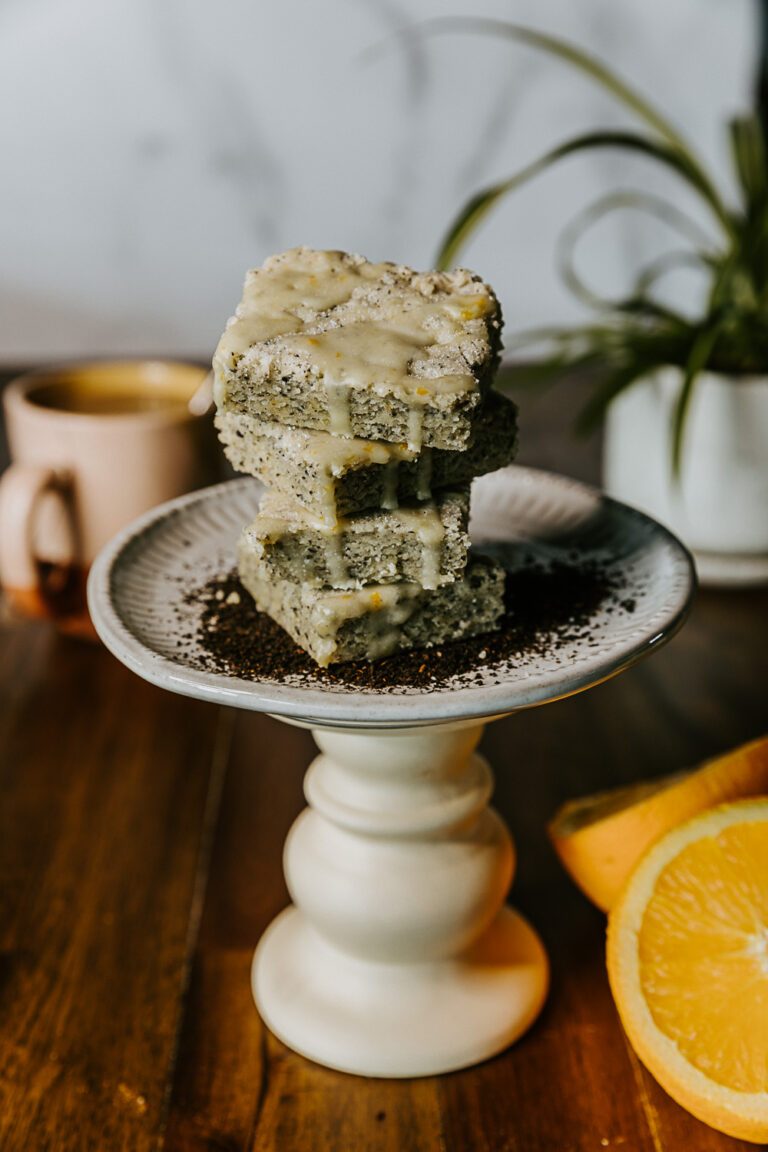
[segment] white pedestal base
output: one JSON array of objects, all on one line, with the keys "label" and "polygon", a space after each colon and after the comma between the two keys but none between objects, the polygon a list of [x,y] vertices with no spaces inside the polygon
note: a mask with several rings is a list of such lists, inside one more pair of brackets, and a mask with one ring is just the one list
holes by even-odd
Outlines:
[{"label": "white pedestal base", "polygon": [[304,1056],[341,1071],[370,1076],[400,1077],[438,1074],[468,1066],[498,1053],[521,1035],[535,1019],[545,999],[548,981],[547,957],[537,935],[520,915],[506,907],[472,949],[454,959],[416,964],[376,963],[342,954],[318,936],[297,908],[288,908],[272,923],[255,953],[252,974],[254,995],[267,1025],[283,1041]]},{"label": "white pedestal base", "polygon": [[502,905],[514,871],[514,849],[506,826],[488,803],[494,781],[486,760],[475,752],[484,725],[466,722],[419,728],[387,730],[316,729],[313,734],[323,753],[310,765],[304,785],[309,806],[297,817],[286,842],[284,873],[296,907],[283,912],[266,932],[253,959],[253,993],[265,1022],[288,1046],[321,1063],[351,1073],[391,1077],[436,1074],[465,1066],[493,1055],[517,1038],[533,1021],[547,995],[548,963],[539,938],[522,918]]}]

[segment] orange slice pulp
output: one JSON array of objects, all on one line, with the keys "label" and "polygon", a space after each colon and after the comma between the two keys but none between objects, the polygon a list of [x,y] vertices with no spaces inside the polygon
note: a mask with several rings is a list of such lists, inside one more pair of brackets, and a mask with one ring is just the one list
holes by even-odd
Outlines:
[{"label": "orange slice pulp", "polygon": [[658,840],[636,867],[609,917],[607,959],[611,988],[627,1036],[636,1053],[664,1089],[695,1116],[730,1136],[758,1142],[768,1141],[768,798],[734,803],[702,813]]}]

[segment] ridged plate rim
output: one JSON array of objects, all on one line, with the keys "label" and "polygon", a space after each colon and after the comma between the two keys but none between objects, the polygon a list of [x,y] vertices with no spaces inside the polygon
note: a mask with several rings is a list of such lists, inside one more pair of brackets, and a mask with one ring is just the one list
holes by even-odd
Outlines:
[{"label": "ridged plate rim", "polygon": [[[94,625],[105,646],[133,672],[162,688],[219,704],[266,712],[304,724],[349,727],[402,727],[487,718],[552,701],[584,690],[623,671],[669,640],[680,628],[689,612],[697,580],[691,555],[675,536],[648,516],[601,493],[598,489],[555,473],[513,465],[476,481],[473,490],[473,523],[478,496],[513,504],[521,499],[541,517],[540,528],[524,537],[532,545],[564,517],[572,506],[588,508],[593,521],[616,519],[625,532],[635,533],[649,563],[656,552],[665,561],[658,574],[665,580],[661,606],[646,620],[638,619],[631,636],[606,652],[591,655],[585,646],[573,668],[545,666],[540,674],[493,684],[465,686],[444,691],[358,692],[248,680],[196,668],[154,650],[138,637],[125,604],[115,592],[116,585],[137,587],[141,560],[151,543],[155,550],[172,525],[189,529],[211,515],[218,502],[253,492],[254,509],[262,485],[248,477],[229,481],[182,496],[157,507],[129,524],[101,550],[91,569],[88,585],[89,608]],[[484,510],[493,536],[493,518]],[[634,592],[630,583],[625,590],[627,597]],[[236,541],[232,538],[232,561]]]}]

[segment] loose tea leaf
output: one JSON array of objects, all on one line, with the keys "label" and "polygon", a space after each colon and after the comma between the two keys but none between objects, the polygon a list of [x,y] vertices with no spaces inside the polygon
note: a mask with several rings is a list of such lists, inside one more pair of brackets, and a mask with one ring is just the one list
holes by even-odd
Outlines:
[{"label": "loose tea leaf", "polygon": [[484,673],[496,666],[513,667],[535,657],[557,652],[576,642],[597,645],[592,626],[598,611],[632,613],[635,608],[634,600],[622,598],[622,581],[607,565],[574,557],[573,562],[554,560],[544,563],[530,556],[506,576],[506,610],[500,630],[474,638],[399,653],[373,663],[359,661],[320,668],[271,618],[259,612],[233,571],[189,592],[186,601],[204,604],[196,638],[204,669],[245,679],[297,683],[386,691],[448,688],[460,676],[465,684],[484,681]]}]

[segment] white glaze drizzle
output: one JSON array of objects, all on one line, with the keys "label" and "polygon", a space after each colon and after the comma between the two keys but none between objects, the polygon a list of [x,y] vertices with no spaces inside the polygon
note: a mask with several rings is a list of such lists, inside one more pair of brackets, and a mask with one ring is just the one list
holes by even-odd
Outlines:
[{"label": "white glaze drizzle", "polygon": [[334,531],[326,534],[326,550],[325,557],[331,585],[337,587],[343,587],[349,583],[349,572],[343,549],[343,534],[339,531]]},{"label": "white glaze drizzle", "polygon": [[[371,389],[381,395],[395,395],[409,408],[409,444],[420,447],[419,409],[436,395],[477,389],[478,381],[464,352],[465,340],[485,339],[486,328],[471,327],[477,321],[483,321],[496,309],[495,301],[486,286],[466,272],[414,274],[412,270],[387,263],[373,264],[353,255],[301,248],[282,253],[247,275],[242,300],[220,340],[215,357],[218,392],[224,387],[221,373],[232,369],[241,356],[251,352],[266,370],[294,372],[298,361],[325,386],[340,384]],[[349,423],[342,417],[339,397],[334,413],[339,429]]]},{"label": "white glaze drizzle", "polygon": [[412,583],[405,584],[379,585],[325,595],[313,614],[313,622],[320,636],[336,635],[342,624],[349,619],[364,617],[369,628],[369,634],[366,640],[366,659],[373,660],[388,655],[398,647],[403,625],[416,610],[420,586]]},{"label": "white glaze drizzle", "polygon": [[416,496],[418,500],[430,500],[432,493],[431,487],[432,469],[432,449],[428,447],[424,447],[419,456],[417,465],[416,482]]},{"label": "white glaze drizzle", "polygon": [[308,457],[328,471],[329,475],[338,476],[359,467],[366,467],[371,464],[385,465],[392,461],[414,461],[418,455],[403,444],[354,438],[336,437],[325,431],[288,428],[276,424],[260,422],[256,429],[259,434],[270,436],[279,452],[298,460]]},{"label": "white glaze drizzle", "polygon": [[398,489],[399,459],[392,457],[385,463],[384,468],[381,503],[381,507],[386,510],[398,509]]},{"label": "white glaze drizzle", "polygon": [[402,631],[402,625],[406,623],[416,608],[416,602],[413,600],[409,602],[404,601],[389,610],[387,614],[380,617],[374,616],[370,617],[374,627],[366,646],[366,660],[372,660],[379,659],[392,653],[399,647]]},{"label": "white glaze drizzle", "polygon": [[325,376],[324,388],[329,419],[329,432],[333,435],[339,437],[352,437],[352,431],[350,423],[350,402],[349,397],[350,387],[347,383],[334,381]]},{"label": "white glaze drizzle", "polygon": [[409,408],[408,417],[408,426],[407,445],[410,451],[418,452],[421,450],[423,441],[424,408],[423,405],[413,405]]},{"label": "white glaze drizzle", "polygon": [[425,589],[434,589],[440,585],[440,573],[445,535],[445,527],[438,508],[433,502],[416,509],[400,509],[398,515],[401,522],[406,525],[407,529],[415,534],[420,542],[422,553],[422,568],[420,582]]},{"label": "white glaze drizzle", "polygon": [[338,521],[334,477],[330,466],[326,463],[321,466],[322,477],[321,498],[321,519],[324,525],[330,528],[336,528]]},{"label": "white glaze drizzle", "polygon": [[[329,525],[326,518],[313,514],[294,501],[273,492],[267,492],[262,499],[259,513],[249,531],[257,548],[261,551],[260,539],[270,538],[275,540],[305,526],[323,535],[325,543],[325,558],[332,586],[343,588],[349,581],[348,567],[344,557],[343,544],[345,533],[350,530],[351,520],[342,518]],[[421,587],[432,590],[440,585],[440,572],[446,531],[438,506],[431,502],[416,508],[398,508],[393,514],[400,528],[416,536],[421,546]]]}]

